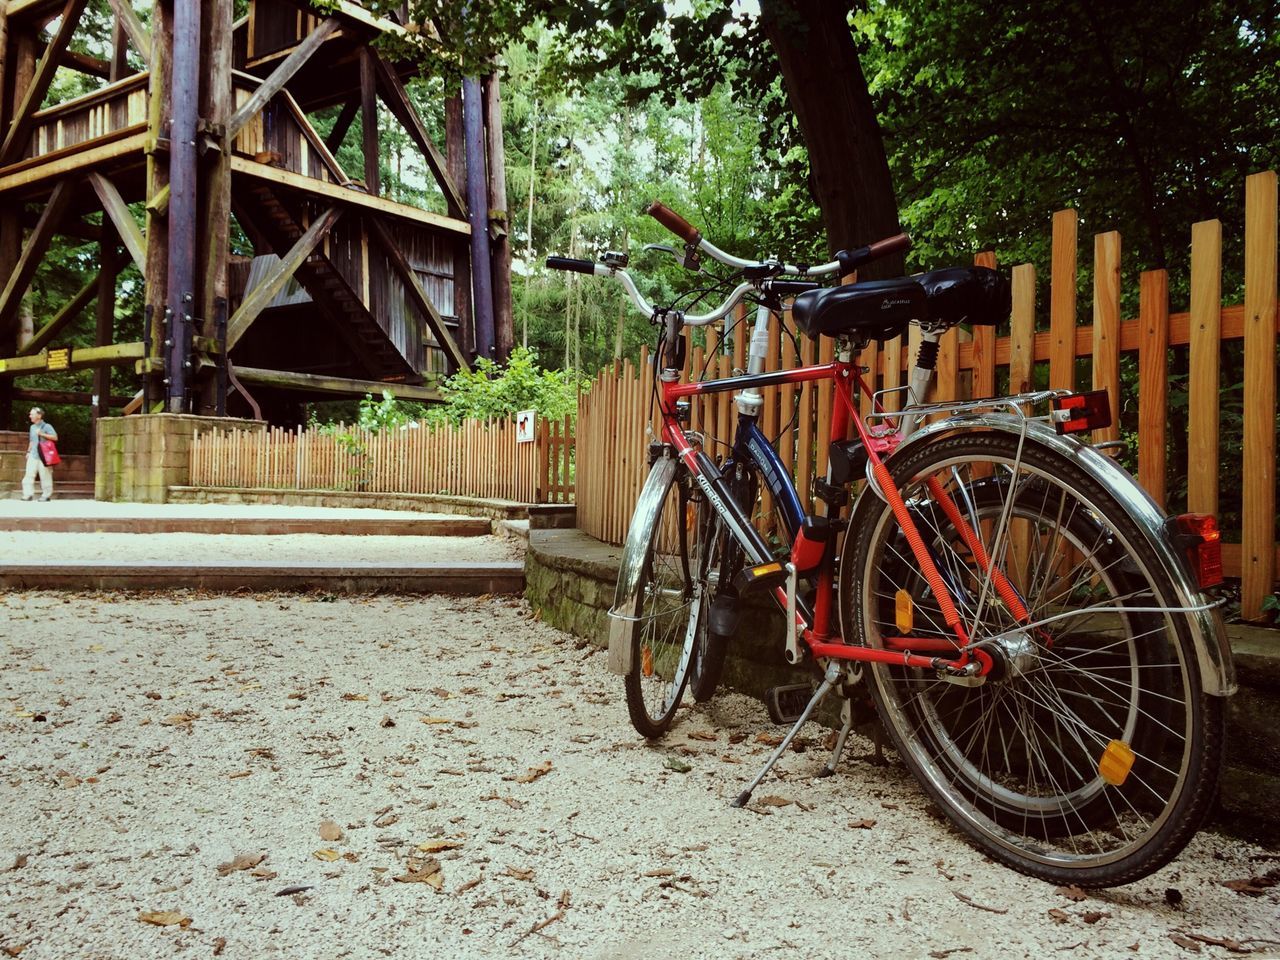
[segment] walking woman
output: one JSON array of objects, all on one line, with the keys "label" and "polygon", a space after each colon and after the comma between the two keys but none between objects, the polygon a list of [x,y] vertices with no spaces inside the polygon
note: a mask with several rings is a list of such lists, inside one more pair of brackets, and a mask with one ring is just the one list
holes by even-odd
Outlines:
[{"label": "walking woman", "polygon": [[35,476],[39,474],[41,489],[41,501],[50,501],[53,491],[53,481],[51,468],[45,464],[40,454],[39,441],[43,438],[57,441],[57,434],[52,425],[44,421],[44,409],[34,406],[29,413],[31,423],[26,468],[22,483],[22,499],[29,502],[33,498]]}]

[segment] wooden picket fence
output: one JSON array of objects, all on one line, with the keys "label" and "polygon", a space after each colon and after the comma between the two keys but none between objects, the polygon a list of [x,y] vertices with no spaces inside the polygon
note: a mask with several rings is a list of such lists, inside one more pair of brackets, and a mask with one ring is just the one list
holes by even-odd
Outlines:
[{"label": "wooden picket fence", "polygon": [[518,443],[515,421],[469,421],[456,428],[423,424],[376,433],[342,424],[327,428],[212,431],[195,436],[189,453],[192,486],[398,493],[439,494],[502,499],[526,503],[560,503],[573,501],[573,424],[568,416],[562,421],[538,420],[533,442]]},{"label": "wooden picket fence", "polygon": [[[1275,530],[1276,474],[1277,184],[1275,171],[1249,176],[1245,190],[1244,304],[1221,306],[1222,225],[1216,220],[1194,224],[1191,231],[1190,305],[1184,312],[1170,312],[1167,274],[1163,269],[1141,273],[1139,316],[1121,319],[1120,234],[1111,232],[1094,236],[1093,325],[1077,326],[1077,212],[1064,209],[1053,216],[1048,319],[1037,332],[1035,267],[1028,263],[1012,268],[1013,304],[1007,337],[988,327],[951,331],[942,339],[935,396],[941,399],[994,396],[998,380],[1013,393],[1047,383],[1052,388],[1109,389],[1115,426],[1097,432],[1094,442],[1118,438],[1121,397],[1120,354],[1138,354],[1138,479],[1158,502],[1166,503],[1166,477],[1171,470],[1186,470],[1188,511],[1219,514],[1219,373],[1225,344],[1243,341],[1244,369],[1241,521],[1222,548],[1227,575],[1242,580],[1242,615],[1256,620],[1280,570]],[[648,427],[657,430],[647,353],[637,365],[621,362],[602,371],[578,405],[578,526],[598,539],[621,544],[647,468]],[[788,386],[766,391],[761,426],[792,470],[803,499],[808,498],[813,477],[826,475],[832,385]],[[691,428],[703,433],[713,460],[723,456],[736,419],[729,392],[695,401]],[[904,385],[915,338],[870,346],[859,357],[879,390]],[[701,347],[686,350],[685,378],[715,379],[744,366],[750,318],[736,327],[731,352],[707,356]],[[832,360],[834,341],[801,339],[798,358],[791,336],[777,337],[776,318],[766,370]],[[1170,348],[1185,348],[1189,355],[1189,415],[1182,422],[1167,404]],[[1167,464],[1167,441],[1178,430],[1186,437],[1187,463]],[[1092,383],[1077,382],[1077,358],[1091,358]],[[766,494],[760,516],[767,526],[774,512]],[[994,253],[977,255],[976,263],[995,266]],[[885,405],[897,410],[896,395]]]}]

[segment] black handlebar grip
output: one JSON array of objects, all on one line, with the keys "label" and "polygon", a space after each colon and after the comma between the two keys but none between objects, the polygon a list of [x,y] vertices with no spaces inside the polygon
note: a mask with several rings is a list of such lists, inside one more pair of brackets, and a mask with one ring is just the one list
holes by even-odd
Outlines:
[{"label": "black handlebar grip", "polygon": [[847,275],[853,272],[860,266],[890,253],[908,250],[912,244],[910,237],[904,233],[899,234],[853,250],[841,250],[836,253],[836,259],[841,264],[841,275]]},{"label": "black handlebar grip", "polygon": [[589,260],[554,256],[549,256],[546,260],[546,268],[590,274],[595,274],[595,263]]}]

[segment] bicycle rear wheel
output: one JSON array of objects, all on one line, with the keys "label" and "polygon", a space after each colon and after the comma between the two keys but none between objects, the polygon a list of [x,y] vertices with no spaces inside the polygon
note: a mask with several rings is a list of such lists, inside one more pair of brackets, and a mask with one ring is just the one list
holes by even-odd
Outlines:
[{"label": "bicycle rear wheel", "polygon": [[[944,812],[989,855],[1015,869],[1053,882],[1102,887],[1132,882],[1168,863],[1197,830],[1210,806],[1221,767],[1224,725],[1221,699],[1203,694],[1185,615],[1160,609],[1178,605],[1173,586],[1126,510],[1088,473],[1063,456],[1008,434],[984,433],[942,437],[888,462],[895,481],[973,642],[996,662],[993,672],[973,686],[923,670],[875,663],[867,673],[881,718],[904,761]],[[954,637],[890,507],[870,494],[862,499],[852,522],[853,562],[841,565],[841,614],[861,644],[900,650],[907,634],[921,647]],[[1030,618],[1019,623],[946,513],[948,498],[1014,587]]]},{"label": "bicycle rear wheel", "polygon": [[670,729],[688,682],[695,651],[706,643],[709,600],[706,577],[707,557],[705,532],[710,528],[705,498],[682,467],[666,491],[664,502],[651,523],[646,539],[648,545],[637,589],[631,665],[624,682],[629,715],[636,730],[646,738],[658,739]]}]

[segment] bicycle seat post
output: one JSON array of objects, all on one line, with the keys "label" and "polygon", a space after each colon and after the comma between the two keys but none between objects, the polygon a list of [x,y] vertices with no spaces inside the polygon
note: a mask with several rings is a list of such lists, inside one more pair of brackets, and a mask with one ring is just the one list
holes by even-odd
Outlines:
[{"label": "bicycle seat post", "polygon": [[[749,346],[748,367],[747,374],[756,375],[764,373],[764,365],[770,346],[769,333],[770,307],[764,303],[757,306],[755,322]],[[735,403],[739,414],[747,416],[758,416],[763,408],[763,396],[758,388],[752,387],[739,391],[735,396]]]}]

